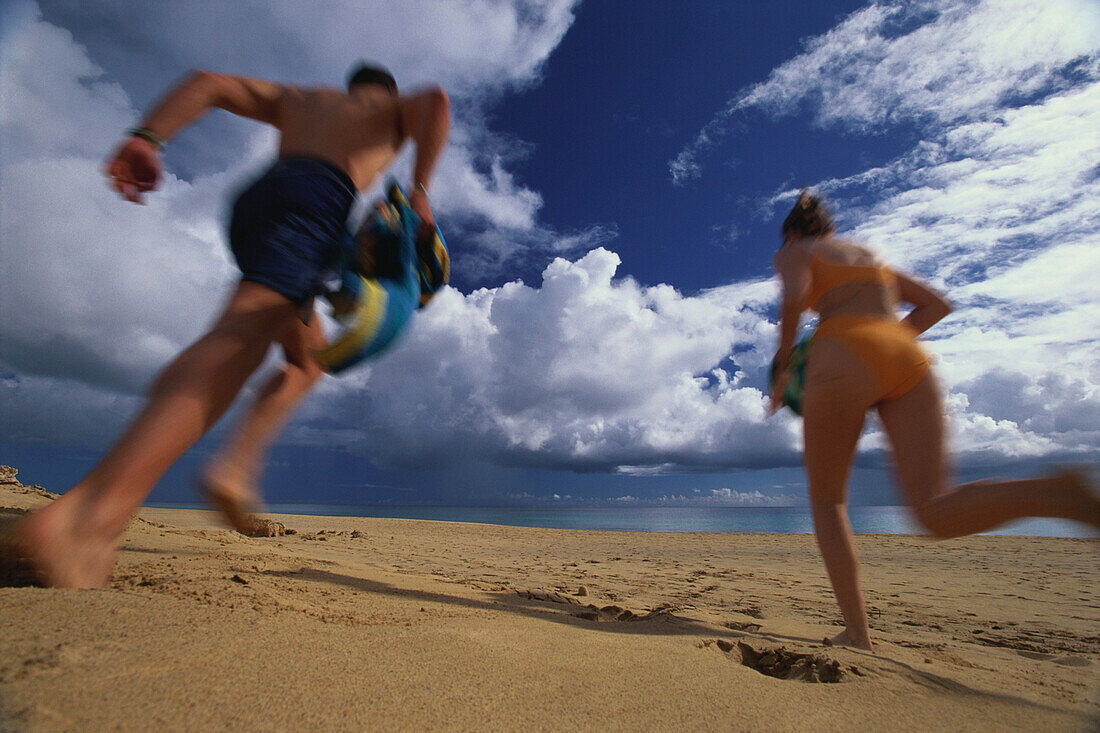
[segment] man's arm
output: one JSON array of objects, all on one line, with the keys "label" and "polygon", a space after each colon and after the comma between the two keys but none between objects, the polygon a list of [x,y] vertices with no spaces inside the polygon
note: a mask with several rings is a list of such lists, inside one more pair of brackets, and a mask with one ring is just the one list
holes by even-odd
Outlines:
[{"label": "man's arm", "polygon": [[278,104],[284,90],[282,86],[268,81],[196,70],[166,94],[143,122],[142,127],[150,131],[163,140],[168,140],[179,130],[202,116],[213,107],[221,108],[234,114],[273,125],[277,124]]},{"label": "man's arm", "polygon": [[427,227],[433,225],[434,221],[427,199],[427,191],[437,162],[448,140],[450,125],[450,106],[449,99],[442,87],[437,86],[411,96],[401,98],[399,112],[403,128],[417,146],[413,175],[413,190],[410,195],[410,205]]},{"label": "man's arm", "polygon": [[285,87],[268,81],[196,70],[169,91],[146,117],[139,129],[141,134],[129,136],[105,167],[114,187],[127,200],[141,203],[141,194],[155,188],[162,170],[158,147],[181,129],[202,116],[213,107],[222,108],[234,114],[274,125],[277,121],[279,103]]}]

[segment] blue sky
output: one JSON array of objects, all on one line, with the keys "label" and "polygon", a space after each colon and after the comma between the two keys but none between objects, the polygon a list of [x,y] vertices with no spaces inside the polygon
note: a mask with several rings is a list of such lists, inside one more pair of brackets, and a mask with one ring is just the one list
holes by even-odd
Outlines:
[{"label": "blue sky", "polygon": [[[139,406],[143,388],[174,353],[200,335],[235,279],[223,235],[227,195],[269,162],[275,138],[260,126],[217,111],[173,140],[165,157],[170,175],[146,208],[112,199],[98,172],[102,160],[164,87],[195,66],[303,84],[339,84],[350,62],[365,56],[389,65],[404,88],[437,79],[451,92],[455,116],[452,143],[439,168],[432,200],[453,252],[454,281],[388,356],[342,379],[330,379],[310,398],[274,450],[263,487],[272,502],[527,504],[564,503],[767,504],[803,501],[798,422],[764,416],[764,372],[774,346],[776,284],[769,267],[779,223],[800,186],[812,186],[833,200],[843,231],[946,291],[958,310],[927,335],[947,396],[958,475],[1027,475],[1057,460],[1097,460],[1100,449],[1100,298],[1094,284],[1100,241],[1100,5],[1093,0],[922,0],[918,2],[706,2],[623,4],[567,0],[370,3],[334,0],[320,16],[299,2],[82,3],[19,0],[0,9],[0,267],[0,462],[20,467],[22,479],[62,491],[88,469]],[[870,420],[853,480],[854,501],[895,503],[880,431]],[[156,487],[152,500],[191,500],[190,478],[236,416],[233,412]]]}]

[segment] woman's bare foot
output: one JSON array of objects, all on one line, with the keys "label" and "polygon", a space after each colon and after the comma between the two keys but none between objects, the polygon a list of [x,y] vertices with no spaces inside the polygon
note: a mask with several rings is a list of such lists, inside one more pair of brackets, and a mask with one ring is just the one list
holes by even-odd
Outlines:
[{"label": "woman's bare foot", "polygon": [[204,470],[199,480],[199,493],[221,511],[230,525],[239,532],[246,535],[263,534],[262,526],[264,521],[255,516],[255,512],[260,511],[261,503],[259,493],[253,486],[251,479],[242,472],[215,461]]},{"label": "woman's bare foot", "polygon": [[837,645],[850,646],[868,651],[874,651],[872,642],[869,637],[857,640],[850,635],[847,629],[833,637],[830,641],[832,645]]},{"label": "woman's bare foot", "polygon": [[62,588],[101,588],[108,584],[123,532],[98,526],[80,506],[80,494],[70,492],[49,505],[29,514],[16,525],[11,535],[3,541],[2,551],[5,556],[2,563],[9,577],[0,578],[0,585],[37,585]]}]

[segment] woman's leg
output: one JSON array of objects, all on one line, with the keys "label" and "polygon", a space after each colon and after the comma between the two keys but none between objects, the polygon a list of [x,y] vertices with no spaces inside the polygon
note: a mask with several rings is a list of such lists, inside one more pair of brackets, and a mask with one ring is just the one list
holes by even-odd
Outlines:
[{"label": "woman's leg", "polygon": [[866,410],[874,400],[874,380],[856,356],[842,344],[827,338],[817,338],[811,349],[803,401],[804,455],[817,541],[847,629],[834,640],[870,650],[872,646],[865,604],[861,587],[857,552],[846,509],[846,486],[857,443],[862,430]]},{"label": "woman's leg", "polygon": [[296,408],[325,372],[313,356],[314,350],[324,348],[326,341],[320,317],[315,314],[309,326],[298,320],[280,341],[286,360],[281,370],[266,382],[243,419],[219,452],[204,469],[202,481],[203,492],[222,509],[231,525],[247,535],[255,529],[255,521],[251,514],[261,503],[260,480],[267,451]]},{"label": "woman's leg", "polygon": [[1100,527],[1100,502],[1089,490],[1082,475],[1070,471],[1039,478],[1001,481],[983,480],[950,488],[944,446],[945,420],[939,386],[930,370],[918,385],[901,397],[878,405],[878,411],[894,451],[898,475],[903,489],[919,521],[934,535],[941,538],[956,537],[988,530],[1012,520],[1031,516],[1072,519]]}]

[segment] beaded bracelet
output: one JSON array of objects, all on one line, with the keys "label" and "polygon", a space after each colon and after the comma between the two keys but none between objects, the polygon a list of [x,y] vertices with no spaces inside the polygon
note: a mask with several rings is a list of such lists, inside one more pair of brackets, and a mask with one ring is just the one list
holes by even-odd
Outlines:
[{"label": "beaded bracelet", "polygon": [[149,129],[142,127],[136,127],[128,130],[127,135],[141,138],[154,145],[159,151],[163,151],[166,145],[165,141]]}]

